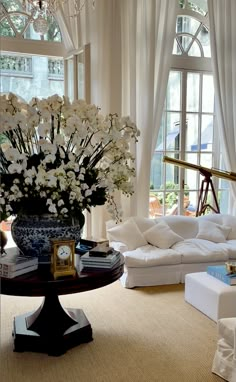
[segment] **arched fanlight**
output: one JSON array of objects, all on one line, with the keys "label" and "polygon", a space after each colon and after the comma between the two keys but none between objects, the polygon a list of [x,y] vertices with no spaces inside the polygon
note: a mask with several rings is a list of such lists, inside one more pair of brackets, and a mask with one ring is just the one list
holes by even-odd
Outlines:
[{"label": "arched fanlight", "polygon": [[[73,10],[73,14],[65,15],[68,17],[75,17],[81,12],[85,5],[89,0],[34,0],[28,0],[29,3],[32,4],[35,9],[35,12],[38,13],[37,18],[33,22],[33,27],[36,33],[38,33],[42,35],[46,34],[49,28],[47,17],[48,15],[53,14],[62,6],[68,2],[72,2],[73,6],[69,8]],[[92,7],[95,8],[95,0],[91,0],[92,2]]]}]

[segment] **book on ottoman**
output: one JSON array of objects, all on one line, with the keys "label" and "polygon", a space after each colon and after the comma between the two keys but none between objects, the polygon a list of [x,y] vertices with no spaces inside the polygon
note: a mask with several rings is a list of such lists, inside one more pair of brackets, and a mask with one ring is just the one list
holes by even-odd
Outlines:
[{"label": "book on ottoman", "polygon": [[229,285],[236,285],[236,274],[230,274],[228,273],[225,265],[218,265],[214,266],[208,266],[207,269],[207,273],[212,276],[216,278]]}]

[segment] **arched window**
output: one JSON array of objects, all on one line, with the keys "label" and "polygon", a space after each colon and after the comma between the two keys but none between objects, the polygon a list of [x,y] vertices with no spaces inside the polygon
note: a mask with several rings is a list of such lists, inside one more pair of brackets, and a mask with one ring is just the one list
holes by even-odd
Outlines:
[{"label": "arched window", "polygon": [[1,71],[0,92],[4,93],[13,92],[27,101],[34,96],[45,97],[56,93],[60,95],[64,94],[64,62],[63,58],[64,52],[60,30],[57,22],[52,13],[48,10],[44,8],[40,9],[38,3],[33,0],[1,0],[0,7],[0,25],[1,47],[0,69]]},{"label": "arched window", "polygon": [[[207,0],[191,1],[179,1],[180,7],[176,22],[176,33],[173,50],[171,70],[169,74],[169,78],[162,121],[153,158],[151,163],[150,198],[157,197],[160,203],[158,214],[182,214],[195,216],[196,208],[198,203],[199,191],[203,177],[198,171],[184,168],[168,163],[163,163],[163,155],[209,168],[213,167],[220,168],[221,160],[219,153],[217,134],[215,126],[214,109],[214,89],[211,65],[211,56],[209,32],[207,13]],[[228,182],[215,178],[214,185],[221,211],[227,210]],[[209,192],[209,204],[214,207],[214,200]]]},{"label": "arched window", "polygon": [[39,2],[32,0],[1,0],[0,7],[0,36],[13,37],[36,40],[57,41],[61,42],[61,35],[59,27],[53,15],[44,5],[47,2],[42,2],[42,7],[39,6]]}]

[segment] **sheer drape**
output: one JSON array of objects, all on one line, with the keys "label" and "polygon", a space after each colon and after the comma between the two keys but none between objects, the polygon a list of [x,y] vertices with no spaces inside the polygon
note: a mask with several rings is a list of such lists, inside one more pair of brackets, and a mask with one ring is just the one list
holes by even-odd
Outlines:
[{"label": "sheer drape", "polygon": [[[220,139],[222,143],[222,151],[226,170],[236,172],[236,25],[235,21],[236,9],[236,0],[208,0],[208,4],[210,28],[212,59],[214,81],[216,105],[216,115],[218,124]],[[236,182],[230,182],[231,193],[230,194],[230,213],[236,215]]]},{"label": "sheer drape", "polygon": [[[87,17],[88,13],[88,9],[87,2],[82,9],[81,14],[77,14],[79,15],[74,17],[71,16],[75,14],[74,3],[73,1],[66,1],[56,12],[56,18],[61,31],[63,42],[65,46],[66,50],[67,56],[73,53],[81,47],[82,33],[82,27],[84,30],[83,34],[85,35],[86,29],[84,26],[85,21],[89,26],[89,20]],[[82,0],[78,0],[78,6],[80,9],[79,2],[82,6]]]},{"label": "sheer drape", "polygon": [[[116,0],[100,0],[96,2],[95,11],[91,12],[91,27],[90,31],[91,51],[91,101],[100,107],[103,114],[112,113],[116,113],[121,114],[121,67],[120,63],[121,57],[120,34],[120,3]],[[105,206],[92,208],[91,221],[91,233],[93,237],[105,237],[105,222],[112,218],[107,212]]]},{"label": "sheer drape", "polygon": [[123,112],[128,112],[136,122],[141,131],[141,135],[136,148],[136,156],[137,172],[135,200],[133,202],[129,211],[131,215],[148,216],[149,193],[150,183],[150,166],[151,160],[155,147],[163,109],[174,39],[176,18],[178,1],[168,0],[133,0],[125,1],[122,1],[122,15],[121,19],[122,25],[122,100]]},{"label": "sheer drape", "polygon": [[[94,11],[86,8],[84,14],[79,15],[76,26],[70,26],[68,33],[75,47],[78,43],[77,38],[72,34],[79,33],[80,45],[91,43],[91,102],[100,106],[103,113],[116,112],[122,115],[130,115],[136,122],[142,134],[136,147],[136,163],[137,167],[136,190],[134,198],[129,199],[118,195],[118,202],[122,204],[124,216],[135,215],[148,216],[148,211],[150,176],[150,163],[155,146],[163,108],[173,45],[178,1],[173,0],[98,0]],[[102,207],[96,207],[93,212],[92,223],[92,235],[96,237],[105,236],[105,221],[110,218]]]}]

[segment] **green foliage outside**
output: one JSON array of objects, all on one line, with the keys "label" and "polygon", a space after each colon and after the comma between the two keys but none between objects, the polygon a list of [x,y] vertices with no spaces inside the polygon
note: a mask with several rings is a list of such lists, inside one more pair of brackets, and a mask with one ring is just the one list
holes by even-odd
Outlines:
[{"label": "green foliage outside", "polygon": [[[176,203],[178,202],[179,189],[179,185],[169,181],[170,182],[166,182],[165,186],[163,185],[161,185],[160,190],[163,190],[163,191],[155,191],[153,185],[150,186],[150,191],[151,189],[150,195],[152,195],[156,196],[162,205],[163,205],[164,190],[166,190],[165,193],[165,200],[164,204],[170,208]],[[189,196],[189,188],[187,185],[184,193],[185,196]]]}]

